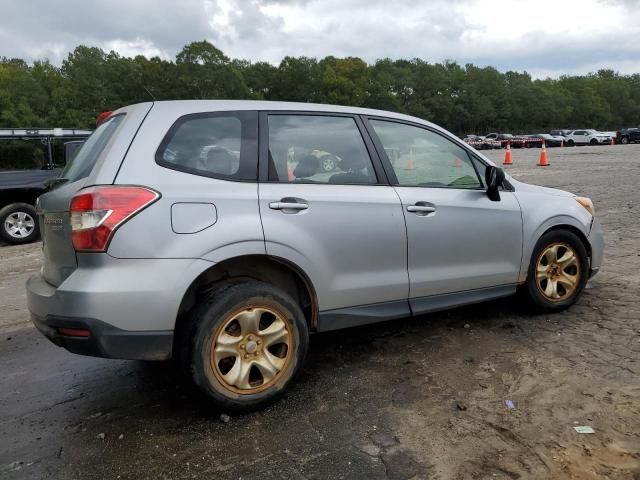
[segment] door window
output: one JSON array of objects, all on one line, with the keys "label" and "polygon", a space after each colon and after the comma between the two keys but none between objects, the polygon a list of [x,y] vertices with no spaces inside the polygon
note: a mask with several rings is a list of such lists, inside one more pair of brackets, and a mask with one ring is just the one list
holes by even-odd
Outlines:
[{"label": "door window", "polygon": [[376,184],[377,180],[369,154],[355,120],[351,117],[308,115],[273,114],[268,116],[269,128],[269,177],[270,181],[285,182],[335,184]]},{"label": "door window", "polygon": [[396,160],[389,159],[400,186],[414,186],[475,189],[482,188],[482,183],[467,151],[442,135],[420,127],[383,120],[369,120],[386,151],[393,149],[397,152]]}]

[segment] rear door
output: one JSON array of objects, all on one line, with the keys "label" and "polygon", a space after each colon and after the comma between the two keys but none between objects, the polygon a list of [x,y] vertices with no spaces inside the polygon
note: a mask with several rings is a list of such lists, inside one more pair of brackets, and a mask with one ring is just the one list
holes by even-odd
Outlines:
[{"label": "rear door", "polygon": [[[305,271],[314,285],[321,311],[378,303],[386,318],[409,315],[405,225],[398,195],[387,182],[369,139],[362,136],[360,119],[350,115],[292,112],[262,113],[260,125],[260,164],[262,181],[259,185],[260,209],[268,254],[294,262]],[[394,302],[391,315],[385,302]]]},{"label": "rear door", "polygon": [[102,183],[112,183],[119,165],[139,126],[150,107],[150,104],[142,104],[117,112],[108,120],[100,125],[82,146],[73,159],[67,163],[59,179],[52,184],[51,190],[39,197],[36,206],[39,219],[43,244],[43,276],[51,285],[58,286],[77,268],[76,254],[72,243],[69,210],[71,199],[80,190],[86,186]]},{"label": "rear door", "polygon": [[522,254],[522,222],[519,204],[511,192],[501,192],[501,202],[488,200],[480,171],[485,167],[480,161],[460,145],[440,133],[421,126],[384,119],[370,118],[368,122],[370,131],[376,135],[379,148],[395,148],[401,151],[400,160],[388,165],[388,174],[402,201],[408,237],[408,262],[411,305],[414,313],[429,308],[432,302],[425,297],[517,284]]}]

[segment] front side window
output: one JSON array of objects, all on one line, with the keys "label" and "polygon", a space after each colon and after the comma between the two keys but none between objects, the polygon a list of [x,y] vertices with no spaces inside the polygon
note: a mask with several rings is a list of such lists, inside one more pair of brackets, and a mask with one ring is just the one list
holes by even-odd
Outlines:
[{"label": "front side window", "polygon": [[354,119],[349,117],[291,114],[273,114],[268,116],[269,140],[269,181],[332,184],[375,184],[377,180],[366,146]]},{"label": "front side window", "polygon": [[222,112],[206,114],[194,114],[181,117],[171,128],[157,151],[156,160],[160,165],[198,175],[225,178],[233,180],[257,180],[257,151],[255,141],[258,115],[254,112]]},{"label": "front side window", "polygon": [[464,149],[443,136],[420,127],[382,120],[369,120],[386,151],[393,149],[397,152],[395,161],[389,158],[399,185],[406,186],[441,187],[458,188],[482,188],[482,184],[468,154]]}]

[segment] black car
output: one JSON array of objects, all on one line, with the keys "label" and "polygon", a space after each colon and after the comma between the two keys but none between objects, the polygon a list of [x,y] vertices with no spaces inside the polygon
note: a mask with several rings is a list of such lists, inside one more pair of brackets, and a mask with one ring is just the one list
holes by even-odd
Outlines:
[{"label": "black car", "polygon": [[[35,206],[36,200],[60,174],[62,167],[73,158],[84,141],[92,132],[88,130],[56,129],[0,129],[0,140],[17,141],[29,140],[45,148],[44,163],[40,168],[0,170],[0,238],[11,244],[21,244],[33,242],[39,237],[39,226]],[[55,151],[59,152],[56,160]]]},{"label": "black car", "polygon": [[640,142],[640,128],[627,128],[616,132],[616,143],[621,144],[627,144],[635,142]]}]

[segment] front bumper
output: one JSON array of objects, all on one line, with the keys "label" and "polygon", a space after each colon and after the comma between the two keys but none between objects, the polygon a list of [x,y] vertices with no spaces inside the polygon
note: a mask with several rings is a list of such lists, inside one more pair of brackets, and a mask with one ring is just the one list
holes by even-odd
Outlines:
[{"label": "front bumper", "polygon": [[588,239],[591,247],[591,253],[590,276],[595,275],[599,270],[602,264],[604,249],[604,236],[602,226],[598,221],[594,219],[591,228]]}]

